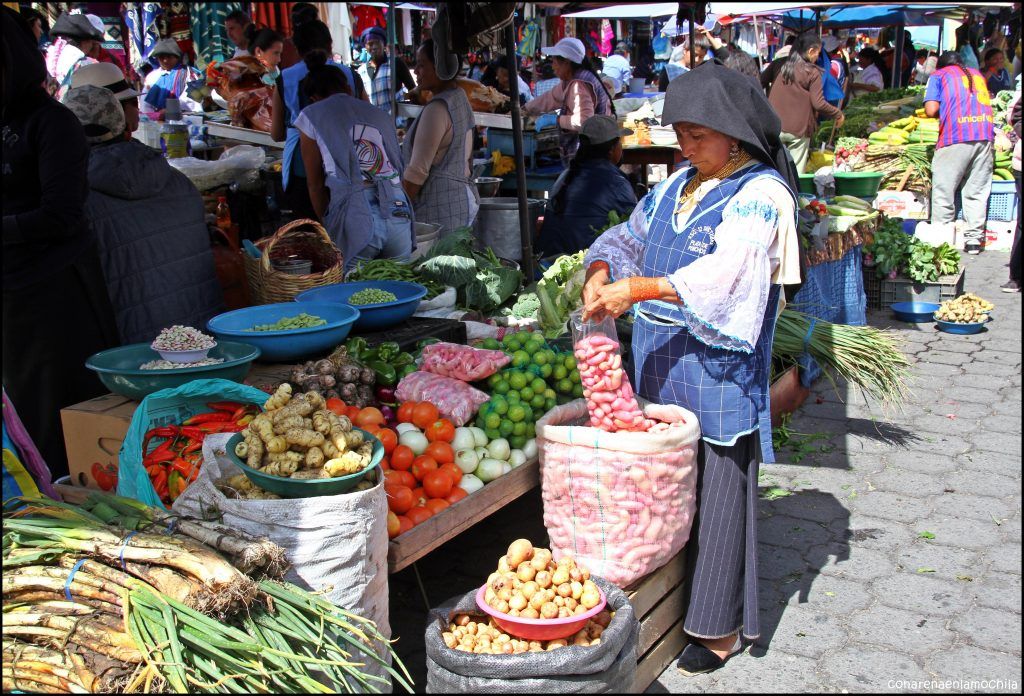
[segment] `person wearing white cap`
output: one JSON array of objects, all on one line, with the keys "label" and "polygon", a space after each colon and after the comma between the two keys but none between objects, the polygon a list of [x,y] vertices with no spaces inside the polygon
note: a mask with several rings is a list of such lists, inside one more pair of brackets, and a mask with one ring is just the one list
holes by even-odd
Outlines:
[{"label": "person wearing white cap", "polygon": [[88,85],[105,88],[113,93],[121,106],[126,124],[125,133],[128,138],[139,126],[139,110],[137,97],[141,94],[128,83],[119,69],[114,64],[101,62],[83,66],[74,73],[71,84],[72,89]]},{"label": "person wearing white cap", "polygon": [[[611,96],[586,57],[585,47],[578,38],[564,38],[551,47],[542,48],[542,53],[551,57],[554,72],[561,82],[551,90],[528,102],[524,107],[524,112],[531,116],[539,116],[536,125],[538,131],[548,124],[558,125],[561,130],[560,147],[564,165],[573,156],[578,146],[578,134],[584,122],[595,114],[613,115],[613,109]],[[552,112],[559,110],[557,118]]]}]

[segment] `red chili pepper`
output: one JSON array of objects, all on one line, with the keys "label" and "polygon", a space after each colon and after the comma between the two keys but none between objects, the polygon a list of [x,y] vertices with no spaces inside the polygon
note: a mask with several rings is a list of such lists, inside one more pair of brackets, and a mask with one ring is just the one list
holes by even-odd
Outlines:
[{"label": "red chili pepper", "polygon": [[161,498],[166,498],[168,491],[168,483],[167,478],[168,474],[166,469],[161,468],[151,478],[154,488]]},{"label": "red chili pepper", "polygon": [[224,422],[231,420],[231,416],[229,412],[223,411],[218,411],[211,413],[198,414],[183,421],[182,425],[187,426],[193,426],[207,423]]},{"label": "red chili pepper", "polygon": [[230,420],[233,422],[237,422],[246,415],[246,412],[250,409],[249,405],[242,405],[232,413]]},{"label": "red chili pepper", "polygon": [[225,401],[219,402],[210,402],[206,405],[216,411],[221,411],[229,413],[233,413],[240,407],[245,407],[246,405],[239,402]]},{"label": "red chili pepper", "polygon": [[144,465],[157,465],[166,463],[172,461],[177,456],[176,453],[170,450],[162,451],[158,449],[144,458]]},{"label": "red chili pepper", "polygon": [[149,443],[153,437],[168,438],[175,438],[180,432],[180,427],[172,425],[154,428],[151,429],[145,434],[142,448],[143,452],[149,451],[148,450]]},{"label": "red chili pepper", "polygon": [[224,422],[222,423],[211,423],[200,426],[200,430],[205,434],[232,432],[239,432],[246,427],[233,422]]},{"label": "red chili pepper", "polygon": [[201,442],[205,437],[205,435],[212,431],[195,426],[190,427],[186,426],[181,428],[181,434],[190,440]]},{"label": "red chili pepper", "polygon": [[201,451],[202,447],[202,442],[197,442],[193,441],[183,448],[181,452],[182,455],[189,454],[196,452]]}]

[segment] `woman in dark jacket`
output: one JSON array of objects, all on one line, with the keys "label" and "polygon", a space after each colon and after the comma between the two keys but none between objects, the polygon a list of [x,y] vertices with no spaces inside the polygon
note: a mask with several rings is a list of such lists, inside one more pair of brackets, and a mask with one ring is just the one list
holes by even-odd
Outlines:
[{"label": "woman in dark jacket", "polygon": [[87,192],[88,147],[82,127],[73,114],[44,91],[46,70],[34,36],[18,14],[5,6],[2,10],[3,32],[3,200],[3,385],[55,478],[68,472],[59,410],[107,392],[84,362],[92,353],[117,345],[116,329],[95,242],[84,209]]},{"label": "woman in dark jacket", "polygon": [[580,147],[569,168],[557,180],[551,193],[538,245],[539,252],[545,256],[575,253],[588,248],[597,236],[597,232],[607,226],[609,212],[614,211],[624,216],[636,206],[637,198],[628,180],[617,166],[622,157],[620,135],[632,133],[619,128],[614,118],[606,115],[595,115],[585,122],[580,133]]}]

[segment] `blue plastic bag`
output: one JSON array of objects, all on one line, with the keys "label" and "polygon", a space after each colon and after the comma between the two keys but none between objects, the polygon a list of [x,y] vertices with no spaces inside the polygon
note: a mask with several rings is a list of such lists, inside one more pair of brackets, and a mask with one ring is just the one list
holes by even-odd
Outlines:
[{"label": "blue plastic bag", "polygon": [[[208,401],[233,401],[258,404],[261,408],[270,395],[257,388],[222,379],[202,379],[193,381],[179,387],[157,391],[144,398],[135,412],[120,451],[117,494],[140,501],[154,507],[166,509],[153,487],[148,474],[144,468],[142,447],[146,432],[152,428],[180,424],[186,419],[200,413],[209,412]],[[160,443],[151,443],[151,449],[155,447]]]}]

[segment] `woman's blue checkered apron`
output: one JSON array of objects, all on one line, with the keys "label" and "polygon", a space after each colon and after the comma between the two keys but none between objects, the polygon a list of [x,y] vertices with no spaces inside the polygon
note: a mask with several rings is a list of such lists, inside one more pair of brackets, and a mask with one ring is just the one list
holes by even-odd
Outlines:
[{"label": "woman's blue checkered apron", "polygon": [[[761,328],[752,354],[709,346],[690,334],[679,305],[658,301],[646,301],[638,305],[632,343],[638,392],[649,401],[681,405],[696,414],[705,441],[730,446],[741,436],[759,429],[763,461],[773,462],[768,389],[772,345],[780,286],[772,285]],[[692,212],[684,229],[677,231],[674,223],[677,195],[691,177],[681,176],[670,183],[649,225],[641,272],[643,277],[665,277],[716,250],[714,235],[727,204],[743,185],[760,176],[780,178],[776,172],[760,163],[737,172],[703,197]]]}]

